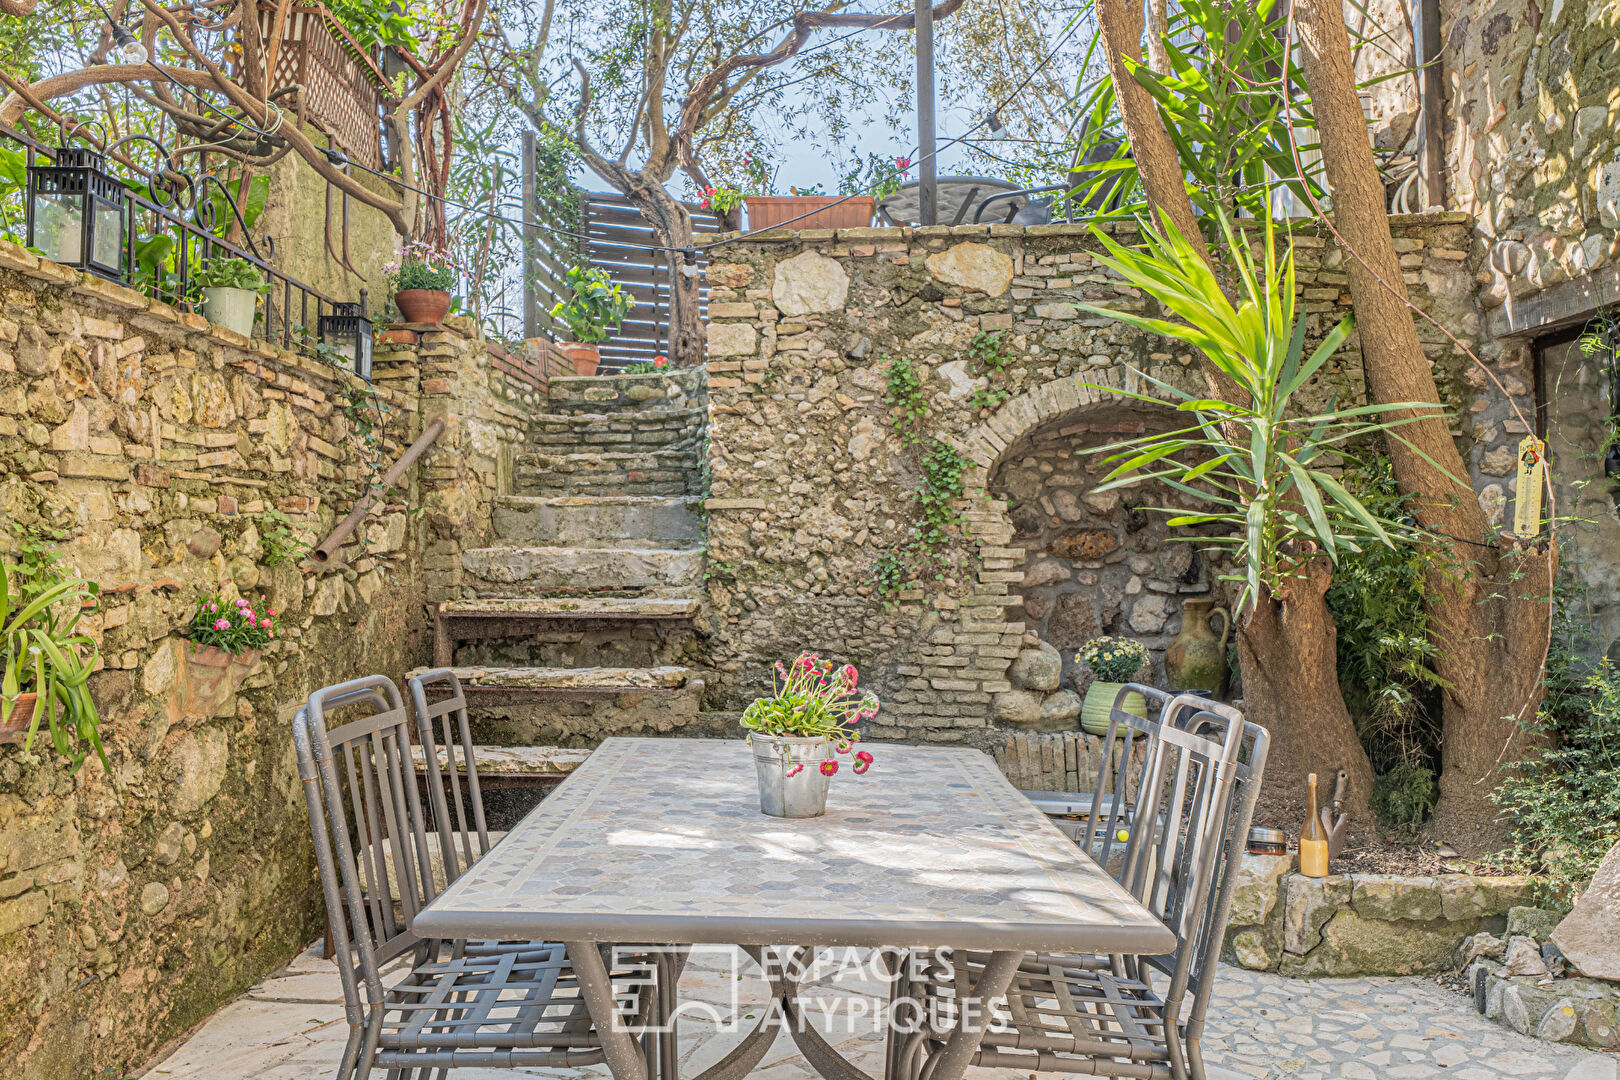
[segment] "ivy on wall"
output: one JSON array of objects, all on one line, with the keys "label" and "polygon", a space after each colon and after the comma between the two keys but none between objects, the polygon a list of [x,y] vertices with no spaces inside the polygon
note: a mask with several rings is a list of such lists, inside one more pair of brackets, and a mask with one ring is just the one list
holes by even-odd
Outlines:
[{"label": "ivy on wall", "polygon": [[920,581],[931,572],[935,581],[944,579],[950,566],[949,552],[953,529],[962,523],[957,504],[964,494],[966,473],[973,465],[953,444],[924,434],[921,427],[929,412],[923,393],[923,378],[908,357],[889,359],[886,369],[887,399],[892,411],[891,424],[906,448],[914,453],[922,475],[914,494],[914,524],[902,542],[882,553],[873,568],[880,595],[891,601],[909,584]]}]

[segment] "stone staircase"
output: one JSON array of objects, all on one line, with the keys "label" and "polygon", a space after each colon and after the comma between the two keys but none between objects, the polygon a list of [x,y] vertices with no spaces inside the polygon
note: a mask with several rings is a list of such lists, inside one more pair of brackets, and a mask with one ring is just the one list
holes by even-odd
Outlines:
[{"label": "stone staircase", "polygon": [[702,567],[702,468],[706,405],[701,372],[677,372],[672,375],[565,377],[551,379],[544,413],[531,420],[531,443],[517,458],[514,494],[497,498],[492,509],[493,545],[463,551],[461,599],[439,604],[435,617],[435,665],[454,667],[464,684],[478,740],[505,746],[585,745],[611,733],[666,732],[696,721],[704,683],[685,663],[694,653]]}]

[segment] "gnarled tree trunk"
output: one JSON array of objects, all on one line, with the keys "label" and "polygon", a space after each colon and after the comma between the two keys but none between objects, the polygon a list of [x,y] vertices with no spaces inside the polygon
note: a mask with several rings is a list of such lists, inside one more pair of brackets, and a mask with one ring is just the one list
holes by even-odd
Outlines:
[{"label": "gnarled tree trunk", "polygon": [[[1489,794],[1498,785],[1501,767],[1516,760],[1522,735],[1517,722],[1539,704],[1550,605],[1549,586],[1557,555],[1550,542],[1533,551],[1501,550],[1508,538],[1492,538],[1443,411],[1437,408],[1389,416],[1420,415],[1398,429],[1405,442],[1389,439],[1388,448],[1401,490],[1415,495],[1415,508],[1424,525],[1450,538],[1451,565],[1430,575],[1426,604],[1432,638],[1438,649],[1435,669],[1444,678],[1441,795],[1428,831],[1468,854],[1499,848],[1505,832]],[[1378,403],[1441,401],[1419,340],[1388,224],[1384,199],[1355,86],[1349,41],[1339,0],[1296,0],[1303,67],[1311,97],[1326,175],[1334,200],[1334,224],[1349,249],[1349,276],[1369,385]]]},{"label": "gnarled tree trunk", "polygon": [[1263,589],[1257,604],[1239,623],[1237,643],[1242,673],[1246,718],[1266,727],[1272,738],[1264,788],[1281,802],[1292,803],[1303,798],[1305,775],[1316,772],[1326,789],[1340,768],[1350,773],[1347,807],[1353,822],[1370,822],[1369,801],[1373,773],[1339,689],[1336,654],[1336,629],[1323,598],[1333,575],[1330,559],[1318,553],[1302,563],[1285,589],[1275,593]]}]

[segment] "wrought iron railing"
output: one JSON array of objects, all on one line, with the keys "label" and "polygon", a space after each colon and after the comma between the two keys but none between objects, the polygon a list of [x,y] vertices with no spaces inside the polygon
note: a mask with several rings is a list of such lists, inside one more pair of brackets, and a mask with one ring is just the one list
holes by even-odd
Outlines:
[{"label": "wrought iron railing", "polygon": [[[286,348],[319,354],[317,330],[321,316],[335,313],[335,300],[274,266],[274,246],[270,238],[253,239],[229,186],[210,173],[197,178],[165,168],[153,173],[145,172],[124,154],[119,159],[124,168],[142,175],[142,186],[127,184],[123,283],[187,312],[200,307],[195,272],[216,259],[240,258],[260,271],[268,288],[258,296],[252,336]],[[55,149],[10,126],[0,124],[0,142],[20,146],[26,166],[33,166],[42,156],[55,162]],[[13,178],[0,193],[0,201],[16,200],[20,212],[0,211],[0,222],[9,225],[24,221],[26,193]],[[213,194],[221,194],[243,241],[236,243],[215,231],[219,224]],[[121,143],[106,149],[112,157]],[[21,243],[21,233],[10,237]]]}]

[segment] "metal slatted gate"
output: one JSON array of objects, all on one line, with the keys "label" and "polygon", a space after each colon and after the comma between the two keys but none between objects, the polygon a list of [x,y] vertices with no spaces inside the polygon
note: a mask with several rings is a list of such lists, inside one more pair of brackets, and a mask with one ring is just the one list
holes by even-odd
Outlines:
[{"label": "metal slatted gate", "polygon": [[[600,347],[604,367],[616,368],[630,362],[645,361],[668,351],[671,263],[657,247],[650,225],[624,197],[616,193],[585,192],[583,198],[587,262],[602,268],[637,300],[622,328]],[[718,218],[692,204],[685,204],[692,215],[696,243],[701,243],[710,235],[723,230]],[[700,310],[706,310],[707,286],[700,290]],[[680,256],[676,254],[673,263],[679,273]],[[700,252],[699,265],[706,264],[708,259]]]}]

